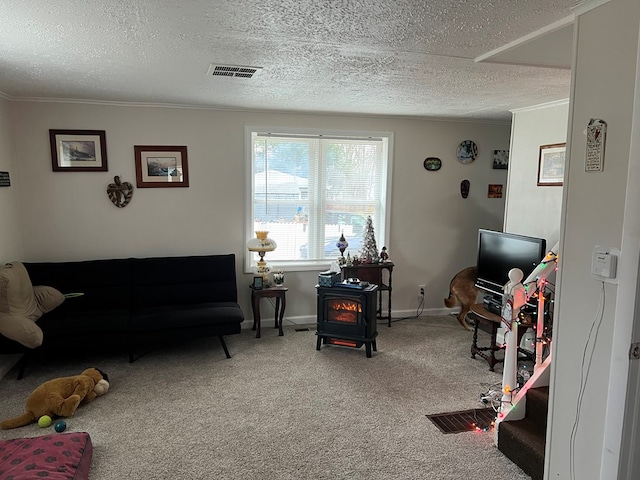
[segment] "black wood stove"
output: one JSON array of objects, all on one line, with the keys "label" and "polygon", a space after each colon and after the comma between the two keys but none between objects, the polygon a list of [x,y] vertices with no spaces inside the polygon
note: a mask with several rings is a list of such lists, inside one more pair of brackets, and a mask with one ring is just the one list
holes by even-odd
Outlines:
[{"label": "black wood stove", "polygon": [[372,349],[376,352],[377,322],[376,302],[378,286],[371,284],[366,286],[356,285],[335,285],[331,287],[317,286],[317,350],[321,349],[321,344],[335,345],[359,348],[364,344],[367,358],[372,357]]}]

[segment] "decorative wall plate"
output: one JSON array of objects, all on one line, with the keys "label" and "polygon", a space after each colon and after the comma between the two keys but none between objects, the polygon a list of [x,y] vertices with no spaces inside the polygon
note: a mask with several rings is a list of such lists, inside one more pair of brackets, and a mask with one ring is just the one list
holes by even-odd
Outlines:
[{"label": "decorative wall plate", "polygon": [[440,169],[442,165],[442,163],[440,159],[436,157],[428,157],[424,160],[423,164],[424,168],[429,171],[436,171]]},{"label": "decorative wall plate", "polygon": [[477,145],[473,141],[469,140],[465,140],[458,146],[457,153],[457,157],[460,163],[467,164],[472,163],[476,159],[478,152]]}]

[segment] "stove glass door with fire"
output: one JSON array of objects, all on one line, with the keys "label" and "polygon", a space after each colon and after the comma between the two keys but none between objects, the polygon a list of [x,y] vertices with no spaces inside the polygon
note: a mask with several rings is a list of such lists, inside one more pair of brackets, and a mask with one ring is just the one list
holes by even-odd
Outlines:
[{"label": "stove glass door with fire", "polygon": [[337,286],[329,287],[318,287],[317,322],[318,350],[322,339],[324,344],[347,346],[358,348],[365,344],[367,352],[367,357],[371,357],[371,346],[375,347],[375,339],[377,335],[377,313],[376,308],[377,288],[376,284],[361,288],[350,288]]}]

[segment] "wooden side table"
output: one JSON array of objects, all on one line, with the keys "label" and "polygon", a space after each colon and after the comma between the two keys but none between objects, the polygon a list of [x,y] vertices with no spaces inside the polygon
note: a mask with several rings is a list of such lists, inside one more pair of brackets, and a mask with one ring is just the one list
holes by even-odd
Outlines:
[{"label": "wooden side table", "polygon": [[[346,266],[342,267],[342,276],[343,280],[350,278],[357,278],[363,281],[378,285],[378,309],[377,313],[379,319],[388,320],[388,326],[391,327],[391,315],[392,305],[391,301],[392,289],[392,274],[394,266],[393,262],[387,262],[375,264],[360,264],[356,266]],[[382,297],[385,290],[388,296],[387,309],[387,314],[383,316],[382,303]]]},{"label": "wooden side table", "polygon": [[[491,371],[494,371],[494,366],[504,360],[495,358],[495,352],[503,349],[496,344],[497,331],[501,324],[502,320],[500,316],[486,310],[482,304],[473,304],[466,315],[473,327],[473,338],[471,348],[471,357],[475,359],[476,355],[478,355],[485,359],[488,363]],[[477,347],[478,328],[479,329],[490,334],[490,347]]]},{"label": "wooden side table", "polygon": [[[471,357],[474,358],[478,355],[485,359],[488,363],[491,371],[494,371],[494,366],[498,363],[504,362],[503,359],[499,359],[495,357],[495,352],[505,349],[504,347],[496,345],[497,331],[502,322],[501,316],[488,311],[484,308],[483,304],[473,304],[466,316],[473,327],[473,337],[471,349]],[[527,360],[535,360],[535,356],[520,347],[521,340],[527,329],[533,325],[529,323],[519,323],[517,343],[518,345],[518,357]],[[478,347],[477,343],[478,329],[490,334],[490,347]]]},{"label": "wooden side table", "polygon": [[286,306],[286,293],[289,288],[282,286],[267,287],[260,289],[256,289],[251,286],[251,301],[254,319],[252,330],[256,330],[256,338],[261,338],[260,298],[275,298],[275,305],[274,328],[279,328],[279,336],[283,336],[283,323],[284,313]]}]

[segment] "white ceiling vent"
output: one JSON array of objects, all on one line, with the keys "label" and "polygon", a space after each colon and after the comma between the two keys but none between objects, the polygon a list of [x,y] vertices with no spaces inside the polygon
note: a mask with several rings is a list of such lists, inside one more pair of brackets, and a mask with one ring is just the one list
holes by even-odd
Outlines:
[{"label": "white ceiling vent", "polygon": [[207,74],[211,76],[237,77],[244,78],[251,78],[258,74],[262,69],[262,67],[243,66],[225,65],[220,65],[211,63]]}]

